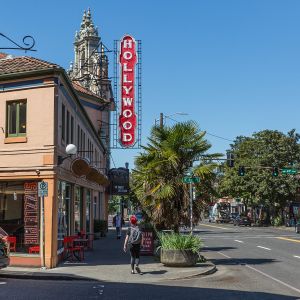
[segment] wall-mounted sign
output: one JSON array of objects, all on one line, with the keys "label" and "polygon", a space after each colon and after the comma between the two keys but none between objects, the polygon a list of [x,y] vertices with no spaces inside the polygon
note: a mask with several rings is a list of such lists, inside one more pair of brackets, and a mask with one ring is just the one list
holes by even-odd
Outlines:
[{"label": "wall-mounted sign", "polygon": [[24,194],[25,192],[24,201],[24,244],[28,245],[29,244],[39,244],[39,214],[38,191],[38,186],[37,182],[24,183]]},{"label": "wall-mounted sign", "polygon": [[136,43],[134,38],[126,34],[121,41],[120,46],[120,53],[119,62],[121,66],[121,107],[119,119],[120,138],[120,142],[122,146],[129,147],[134,146],[136,139],[135,135],[136,127],[135,102],[135,67],[137,60]]}]

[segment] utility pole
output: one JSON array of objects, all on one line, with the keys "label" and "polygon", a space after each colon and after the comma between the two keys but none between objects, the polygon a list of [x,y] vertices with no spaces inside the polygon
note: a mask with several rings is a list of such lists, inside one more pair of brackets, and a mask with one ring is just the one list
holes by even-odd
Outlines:
[{"label": "utility pole", "polygon": [[164,124],[163,123],[163,118],[164,120],[163,113],[160,113],[160,128],[162,129]]}]

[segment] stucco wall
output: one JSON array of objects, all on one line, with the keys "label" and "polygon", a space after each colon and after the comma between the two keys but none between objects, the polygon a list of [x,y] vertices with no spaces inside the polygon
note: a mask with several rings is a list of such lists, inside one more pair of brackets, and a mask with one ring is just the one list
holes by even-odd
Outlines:
[{"label": "stucco wall", "polygon": [[[7,91],[0,93],[0,114],[2,117],[0,120],[0,153],[1,157],[0,162],[0,166],[1,170],[8,168],[16,168],[21,169],[24,167],[34,167],[38,168],[44,166],[44,155],[53,153],[54,140],[53,136],[54,120],[54,86],[49,86],[49,87],[25,89],[21,89],[17,91]],[[26,133],[27,141],[20,143],[5,143],[6,133],[6,106],[7,101],[17,100],[21,100],[26,98],[27,104],[27,131]]]}]

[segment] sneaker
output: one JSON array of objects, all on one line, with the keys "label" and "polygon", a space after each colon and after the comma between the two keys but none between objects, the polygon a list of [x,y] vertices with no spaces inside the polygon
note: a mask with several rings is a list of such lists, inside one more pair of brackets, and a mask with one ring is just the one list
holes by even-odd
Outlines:
[{"label": "sneaker", "polygon": [[138,266],[136,266],[136,270],[138,274],[143,275],[143,274]]},{"label": "sneaker", "polygon": [[134,270],[131,270],[131,274],[135,274]]}]

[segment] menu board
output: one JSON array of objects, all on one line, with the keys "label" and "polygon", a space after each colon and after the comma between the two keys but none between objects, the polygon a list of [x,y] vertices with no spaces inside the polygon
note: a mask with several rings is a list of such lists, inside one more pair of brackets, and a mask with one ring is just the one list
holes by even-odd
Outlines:
[{"label": "menu board", "polygon": [[153,231],[143,231],[143,245],[141,251],[141,255],[153,255],[154,247],[154,238]]},{"label": "menu board", "polygon": [[36,182],[29,183],[24,183],[24,190],[25,194],[24,199],[24,244],[28,245],[31,244],[35,244],[35,245],[39,244],[39,214],[38,191],[38,186]]}]

